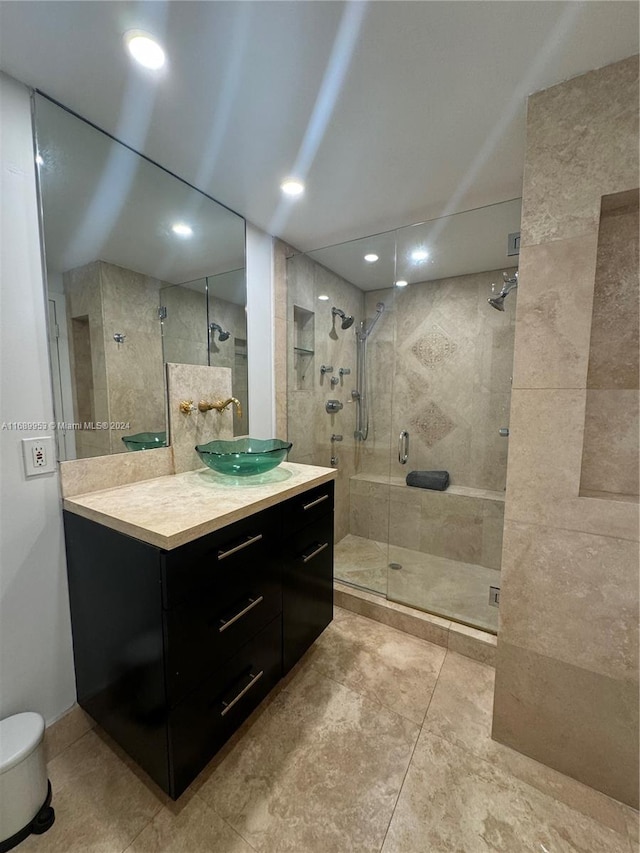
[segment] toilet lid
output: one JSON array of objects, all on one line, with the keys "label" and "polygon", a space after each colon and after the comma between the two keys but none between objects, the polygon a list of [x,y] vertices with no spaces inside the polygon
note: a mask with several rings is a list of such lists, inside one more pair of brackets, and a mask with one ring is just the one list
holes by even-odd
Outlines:
[{"label": "toilet lid", "polygon": [[34,712],[25,712],[0,720],[0,774],[4,773],[19,763],[35,749],[43,737],[45,725],[43,717],[39,714]]}]

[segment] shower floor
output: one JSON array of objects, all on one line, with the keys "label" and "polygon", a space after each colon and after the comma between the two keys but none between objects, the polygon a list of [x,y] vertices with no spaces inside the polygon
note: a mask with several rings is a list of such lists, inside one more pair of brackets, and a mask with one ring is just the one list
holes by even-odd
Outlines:
[{"label": "shower floor", "polygon": [[[489,605],[489,586],[500,586],[500,570],[453,560],[348,534],[335,547],[334,567],[336,579],[349,583],[386,596],[391,600],[494,633],[498,631],[498,608]],[[387,568],[390,562],[400,563],[403,568],[396,570]]]}]

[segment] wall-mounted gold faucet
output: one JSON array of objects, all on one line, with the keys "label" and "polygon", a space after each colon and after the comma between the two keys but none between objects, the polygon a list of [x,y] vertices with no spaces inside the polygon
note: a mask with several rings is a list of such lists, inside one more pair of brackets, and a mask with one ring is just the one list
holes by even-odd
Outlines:
[{"label": "wall-mounted gold faucet", "polygon": [[240,402],[236,397],[231,397],[224,401],[208,402],[202,399],[198,405],[199,412],[206,412],[215,408],[220,413],[226,409],[229,405],[234,404],[237,409],[238,417],[242,419],[242,407]]}]

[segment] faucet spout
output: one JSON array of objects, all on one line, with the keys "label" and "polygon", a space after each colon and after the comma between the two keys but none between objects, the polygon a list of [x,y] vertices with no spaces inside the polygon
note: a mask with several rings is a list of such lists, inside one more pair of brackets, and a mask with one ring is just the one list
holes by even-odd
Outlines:
[{"label": "faucet spout", "polygon": [[219,400],[214,402],[208,402],[202,399],[197,406],[200,412],[206,412],[215,409],[219,412],[226,410],[229,405],[234,404],[236,407],[239,418],[242,418],[242,407],[240,402],[236,397],[231,397],[223,401]]}]

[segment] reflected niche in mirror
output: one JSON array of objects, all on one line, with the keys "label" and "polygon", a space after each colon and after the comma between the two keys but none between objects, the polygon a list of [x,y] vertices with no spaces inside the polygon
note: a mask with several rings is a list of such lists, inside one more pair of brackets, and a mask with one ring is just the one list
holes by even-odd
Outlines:
[{"label": "reflected niche in mirror", "polygon": [[[245,227],[243,219],[135,152],[37,93],[34,114],[49,310],[50,344],[59,460],[67,460],[167,445],[165,362],[225,366],[232,370],[232,390],[247,410]],[[221,292],[218,310],[222,327],[229,330],[231,347],[222,362],[208,332],[218,281],[233,280],[233,288]],[[234,422],[234,435],[248,433],[246,421]]]}]

